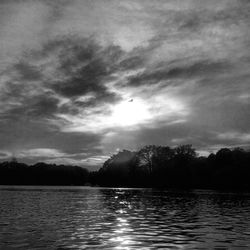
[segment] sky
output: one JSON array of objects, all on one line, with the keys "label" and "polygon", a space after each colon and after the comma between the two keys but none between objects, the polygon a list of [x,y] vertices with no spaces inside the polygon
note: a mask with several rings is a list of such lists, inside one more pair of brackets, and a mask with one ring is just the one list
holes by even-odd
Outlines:
[{"label": "sky", "polygon": [[249,32],[250,16],[250,1],[246,0],[120,0],[1,0],[0,2],[0,162],[15,157],[21,162],[31,164],[41,161],[50,163],[78,165],[97,170],[109,156],[122,149],[135,150],[150,144],[174,146],[182,144],[192,144],[200,155],[207,155],[223,147],[240,147],[249,149],[250,143],[250,36]]}]

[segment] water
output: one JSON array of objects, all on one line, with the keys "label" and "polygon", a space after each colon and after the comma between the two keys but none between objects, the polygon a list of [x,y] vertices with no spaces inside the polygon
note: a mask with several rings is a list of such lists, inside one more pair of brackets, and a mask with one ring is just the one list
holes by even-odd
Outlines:
[{"label": "water", "polygon": [[250,249],[250,194],[223,193],[208,191],[194,191],[186,192],[153,190],[149,189],[110,189],[92,188],[26,187],[0,187],[0,249],[6,250],[13,249],[55,249],[59,250],[76,249]]}]

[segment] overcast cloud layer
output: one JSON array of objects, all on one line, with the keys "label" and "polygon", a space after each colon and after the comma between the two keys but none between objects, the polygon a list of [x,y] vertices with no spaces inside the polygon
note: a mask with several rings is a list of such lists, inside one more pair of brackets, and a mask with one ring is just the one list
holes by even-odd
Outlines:
[{"label": "overcast cloud layer", "polygon": [[147,144],[169,145],[192,144],[204,155],[221,147],[250,147],[250,84],[249,80],[250,52],[250,0],[187,0],[183,1],[173,0],[114,1],[70,0],[37,1],[33,0],[0,0],[0,160],[6,160],[13,156],[17,157],[19,161],[30,163],[41,161],[87,166],[93,169],[100,167],[104,160],[117,150],[125,148],[135,150]]}]

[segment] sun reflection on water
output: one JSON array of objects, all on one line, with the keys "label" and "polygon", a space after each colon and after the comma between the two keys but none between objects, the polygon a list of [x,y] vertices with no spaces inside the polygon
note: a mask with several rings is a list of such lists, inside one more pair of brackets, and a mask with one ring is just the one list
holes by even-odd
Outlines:
[{"label": "sun reflection on water", "polygon": [[123,201],[119,201],[119,203],[121,206],[125,206],[125,208],[121,208],[116,211],[117,216],[115,226],[114,233],[112,237],[110,239],[111,242],[116,244],[117,245],[113,248],[116,249],[121,249],[128,250],[132,249],[131,246],[132,246],[134,242],[133,235],[131,232],[133,232],[133,230],[130,226],[130,224],[127,218],[126,219],[127,212],[127,208],[129,208],[132,206],[128,203],[130,202]]}]

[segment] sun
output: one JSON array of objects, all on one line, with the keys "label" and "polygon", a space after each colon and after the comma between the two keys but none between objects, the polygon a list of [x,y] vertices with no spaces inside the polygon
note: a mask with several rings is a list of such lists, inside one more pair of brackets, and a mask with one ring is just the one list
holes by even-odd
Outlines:
[{"label": "sun", "polygon": [[131,126],[139,124],[144,122],[150,118],[150,114],[147,107],[146,103],[141,100],[132,100],[128,101],[125,101],[118,104],[113,107],[111,118],[111,122],[116,125],[121,126]]}]

